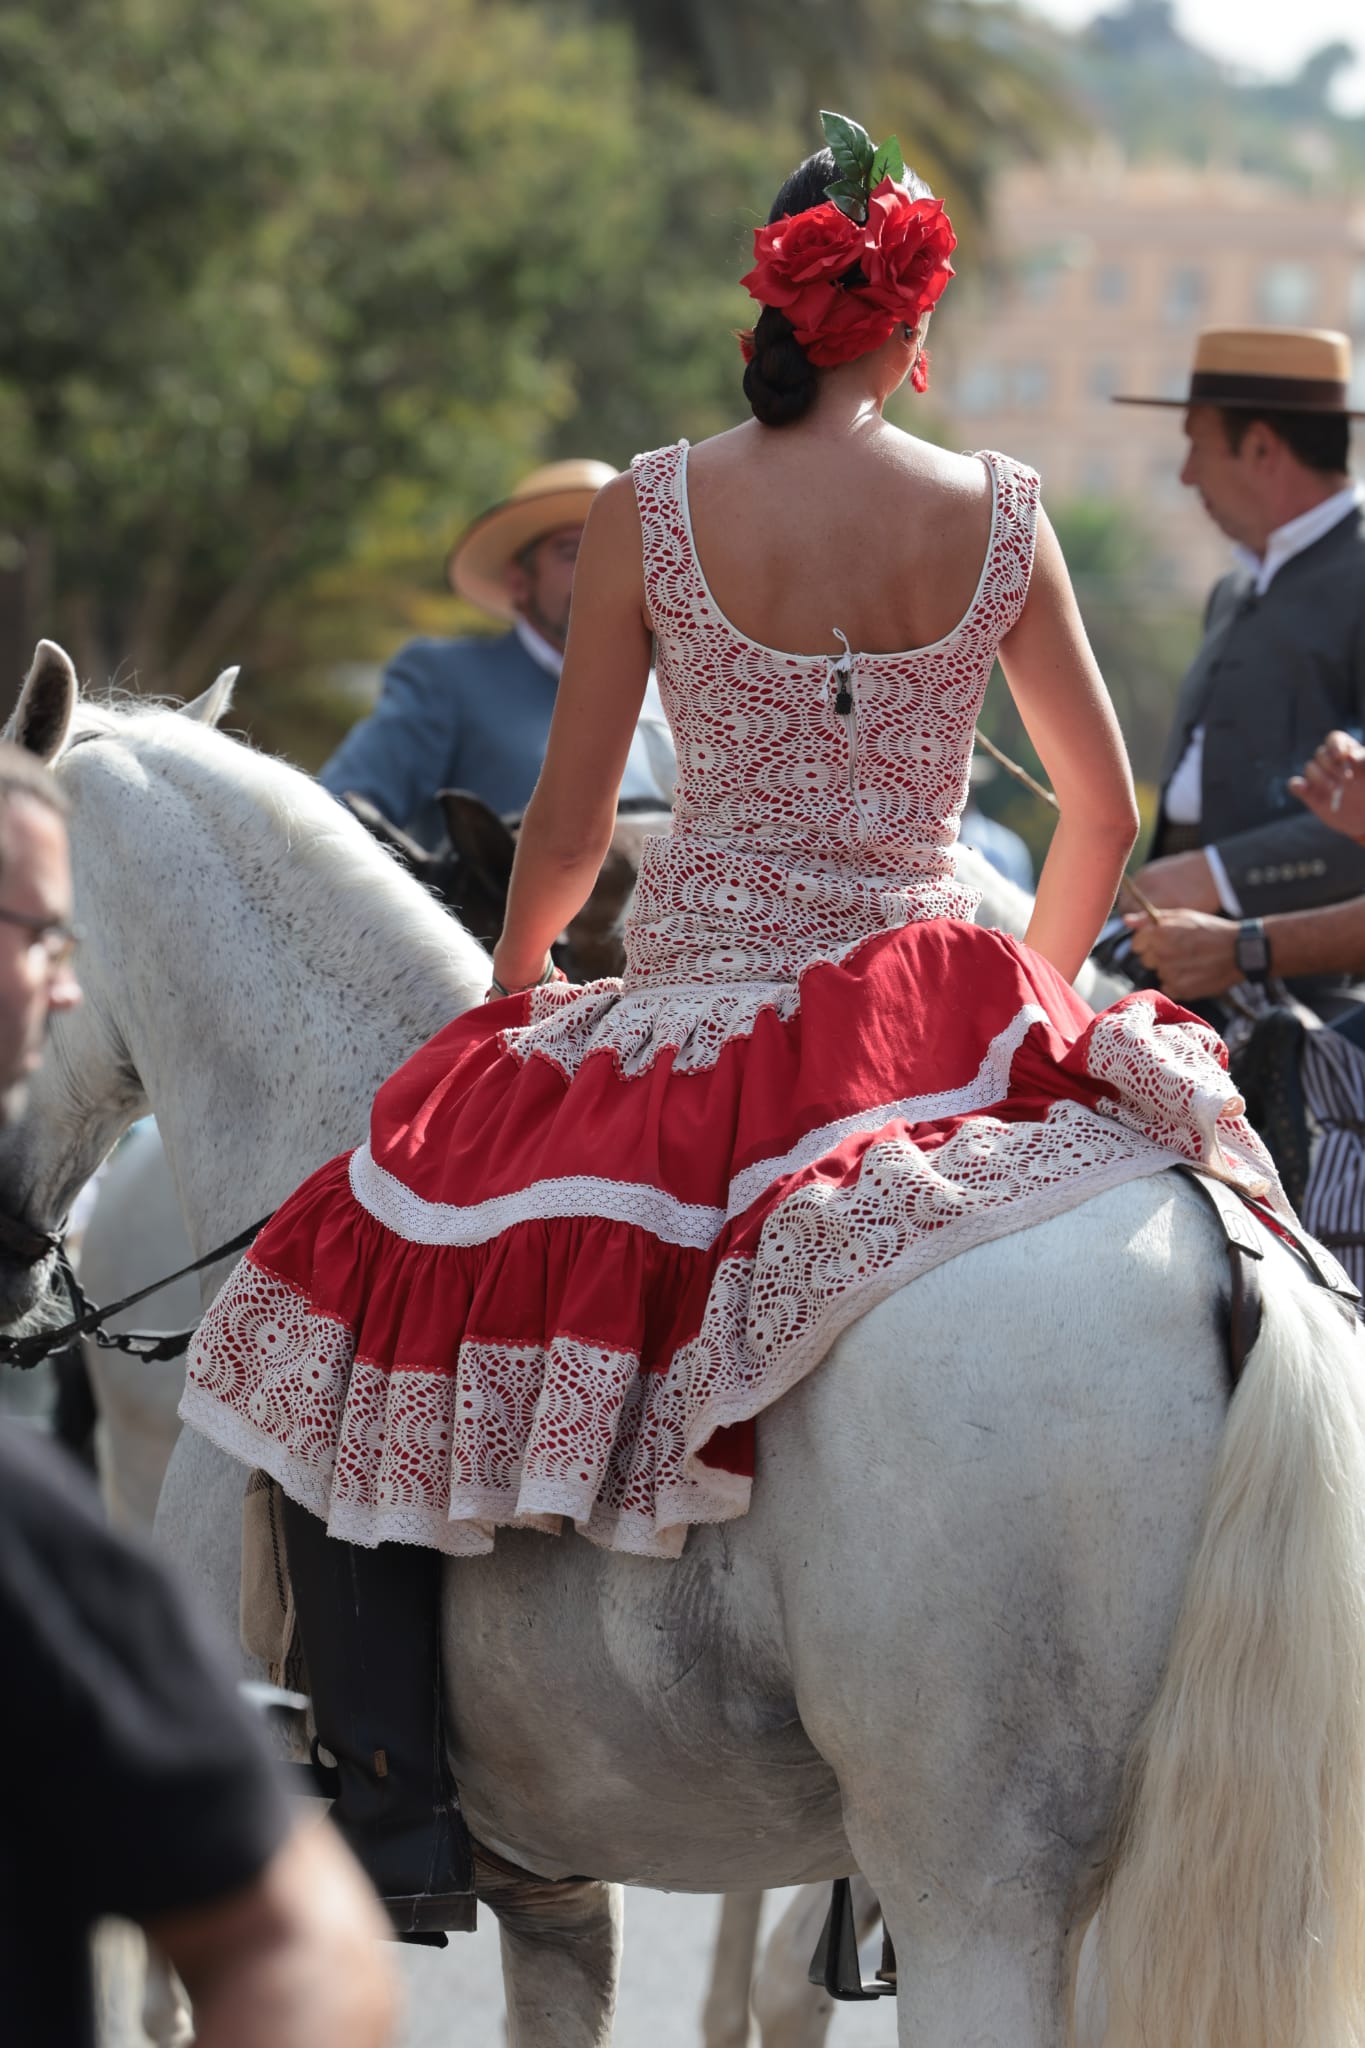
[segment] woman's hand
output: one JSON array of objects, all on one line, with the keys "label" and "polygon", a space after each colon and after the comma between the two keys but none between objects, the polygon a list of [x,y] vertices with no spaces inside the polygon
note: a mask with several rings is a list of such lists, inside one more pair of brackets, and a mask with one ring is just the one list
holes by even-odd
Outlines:
[{"label": "woman's hand", "polygon": [[1129,915],[1125,920],[1133,934],[1133,949],[1147,966],[1157,974],[1162,990],[1174,999],[1187,1002],[1221,994],[1244,978],[1236,963],[1234,950],[1239,926],[1228,919],[1184,909],[1165,911],[1158,922],[1144,914]]},{"label": "woman's hand", "polygon": [[562,980],[566,978],[554,964],[551,954],[547,952],[538,964],[523,972],[526,963],[518,961],[500,942],[493,955],[493,984],[486,994],[485,1001],[497,1000],[509,995],[520,993],[553,980]]},{"label": "woman's hand", "polygon": [[1327,736],[1305,768],[1302,776],[1291,778],[1289,788],[1322,822],[1356,840],[1365,840],[1365,747],[1345,732],[1333,731]]}]

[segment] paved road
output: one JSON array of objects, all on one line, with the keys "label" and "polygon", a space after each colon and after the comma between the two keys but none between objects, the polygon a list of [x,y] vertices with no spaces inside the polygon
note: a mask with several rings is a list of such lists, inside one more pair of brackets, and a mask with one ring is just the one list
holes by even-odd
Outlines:
[{"label": "paved road", "polygon": [[[700,2018],[719,1907],[715,1897],[630,1890],[626,1896],[624,1963],[615,2032],[616,2048],[701,2048]],[[496,1925],[484,1912],[476,1936],[462,1937],[443,1953],[406,1952],[403,1965],[411,2006],[400,2048],[506,2048]],[[873,2005],[846,2005],[838,2011],[828,2038],[831,2048],[896,2048],[894,2001],[886,2000]],[[767,1924],[779,1915],[792,1893],[779,1891],[768,1900]]]}]

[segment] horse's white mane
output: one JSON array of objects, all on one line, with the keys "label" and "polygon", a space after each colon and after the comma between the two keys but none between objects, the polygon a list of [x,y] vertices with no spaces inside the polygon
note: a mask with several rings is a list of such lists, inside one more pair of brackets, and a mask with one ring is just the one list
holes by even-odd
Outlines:
[{"label": "horse's white mane", "polygon": [[[160,780],[191,806],[200,829],[216,837],[236,869],[260,872],[288,864],[293,908],[314,919],[334,949],[379,948],[401,932],[405,957],[468,976],[482,988],[487,979],[487,959],[481,948],[345,807],[302,771],[192,718],[171,704],[111,692],[103,698],[79,700],[67,744],[54,766],[59,776],[78,773],[88,756],[83,742],[106,735],[150,779]],[[372,954],[354,965],[372,976],[377,967]],[[350,914],[341,922],[336,915],[345,896]]]}]

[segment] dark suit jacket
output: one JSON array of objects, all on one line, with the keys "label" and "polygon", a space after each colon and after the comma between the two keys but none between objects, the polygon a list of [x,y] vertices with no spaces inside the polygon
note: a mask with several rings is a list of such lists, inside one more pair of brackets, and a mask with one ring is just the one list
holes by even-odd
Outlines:
[{"label": "dark suit jacket", "polygon": [[1237,570],[1218,583],[1208,605],[1203,643],[1183,684],[1161,774],[1163,801],[1152,849],[1159,856],[1165,832],[1164,793],[1194,727],[1204,724],[1202,841],[1216,846],[1246,916],[1260,916],[1315,907],[1365,893],[1365,849],[1319,822],[1290,794],[1287,784],[1333,727],[1365,738],[1365,518],[1360,508],[1279,569],[1263,597],[1254,596],[1250,574]]}]

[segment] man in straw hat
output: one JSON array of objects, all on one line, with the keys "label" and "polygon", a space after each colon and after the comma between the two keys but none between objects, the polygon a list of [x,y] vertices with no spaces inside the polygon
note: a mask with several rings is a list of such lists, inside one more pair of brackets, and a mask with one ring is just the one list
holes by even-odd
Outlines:
[{"label": "man in straw hat", "polygon": [[[1199,335],[1188,393],[1177,400],[1123,397],[1121,403],[1181,407],[1189,446],[1180,480],[1198,492],[1207,513],[1234,544],[1238,564],[1211,593],[1201,647],[1182,687],[1162,769],[1160,810],[1150,859],[1138,877],[1145,894],[1160,907],[1221,915],[1237,925],[1228,936],[1240,978],[1263,981],[1274,969],[1262,920],[1268,915],[1305,910],[1365,892],[1365,851],[1306,811],[1289,784],[1331,729],[1365,729],[1365,529],[1361,491],[1348,472],[1350,344],[1344,335],[1314,329],[1211,329]],[[1178,983],[1182,920],[1140,928],[1137,949],[1165,982]],[[1311,977],[1293,985],[1302,998],[1328,1014],[1365,994],[1339,975]]]},{"label": "man in straw hat", "polygon": [[[503,815],[523,810],[541,770],[568,630],[571,593],[579,540],[593,497],[617,472],[601,461],[575,459],[544,466],[522,480],[509,498],[479,516],[456,543],[446,564],[449,581],[458,594],[511,627],[499,636],[413,640],[388,664],[376,709],[351,731],[321,772],[320,780],[334,795],[360,794],[429,850],[440,844],[446,827],[434,796],[443,787],[469,790]],[[623,779],[621,797],[659,800],[666,795],[650,766],[665,721],[652,683]]]}]

